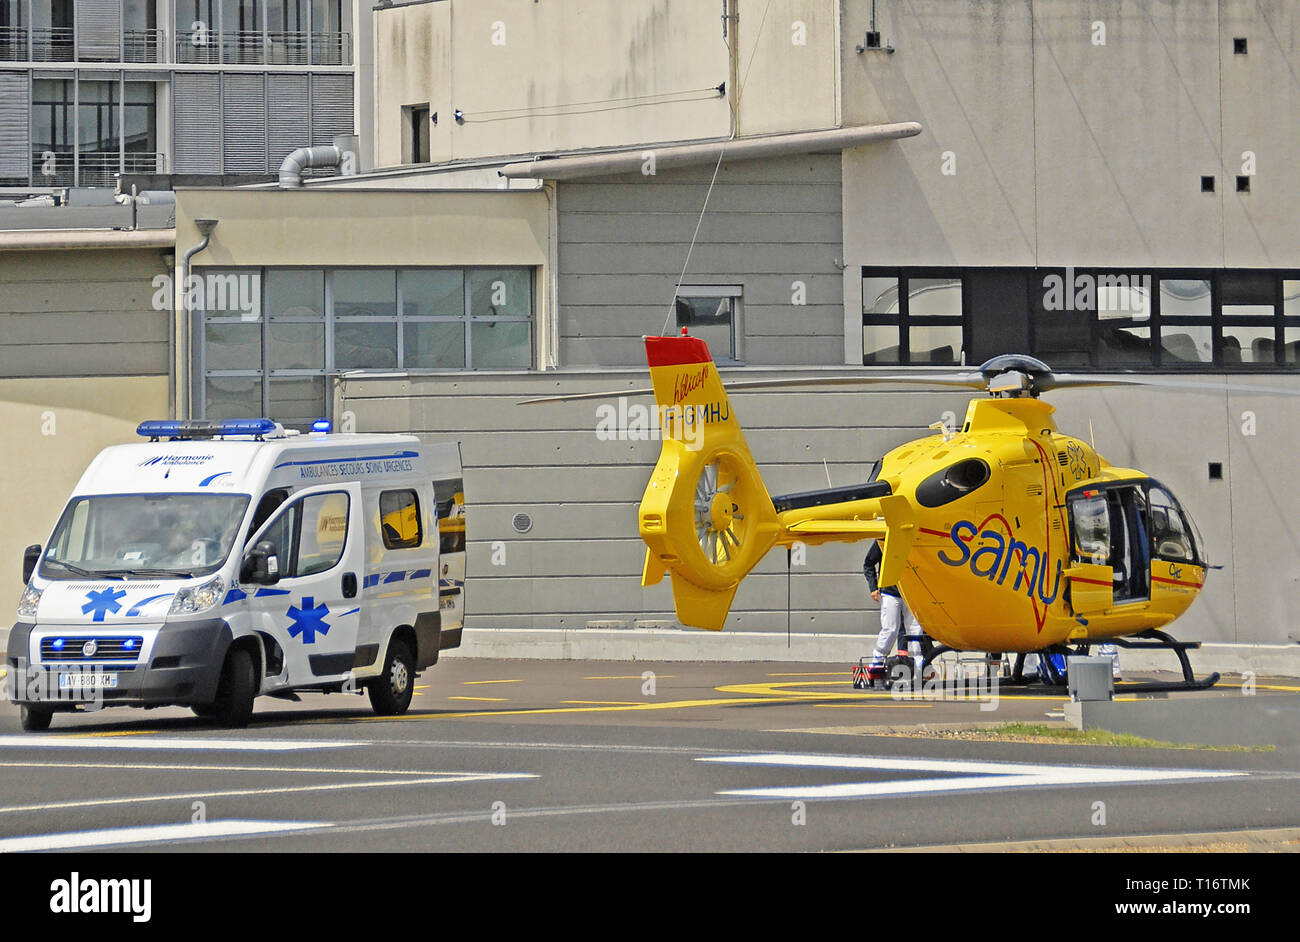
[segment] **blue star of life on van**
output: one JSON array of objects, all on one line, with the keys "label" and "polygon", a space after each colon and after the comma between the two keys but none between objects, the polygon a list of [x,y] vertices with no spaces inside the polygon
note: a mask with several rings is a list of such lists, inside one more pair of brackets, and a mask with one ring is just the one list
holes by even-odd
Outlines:
[{"label": "blue star of life on van", "polygon": [[81,608],[84,615],[92,613],[92,622],[103,622],[107,612],[117,614],[121,607],[118,601],[127,594],[125,590],[120,590],[110,587],[100,591],[92,590],[86,593],[87,602]]},{"label": "blue star of life on van", "polygon": [[304,644],[311,644],[315,642],[317,633],[324,635],[328,633],[330,627],[323,618],[330,613],[326,604],[314,605],[314,597],[303,597],[301,608],[291,605],[286,612],[292,622],[288,629],[290,637],[301,636]]}]

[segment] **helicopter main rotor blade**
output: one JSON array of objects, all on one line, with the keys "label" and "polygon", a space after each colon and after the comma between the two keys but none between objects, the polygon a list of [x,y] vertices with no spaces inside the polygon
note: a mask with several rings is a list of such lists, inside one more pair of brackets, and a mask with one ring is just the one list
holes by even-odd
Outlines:
[{"label": "helicopter main rotor blade", "polygon": [[[980,375],[961,374],[944,376],[910,374],[906,375],[862,375],[734,381],[723,383],[727,392],[809,386],[834,385],[916,385],[934,387],[951,387],[985,391],[988,382]],[[653,395],[653,389],[644,388],[532,398],[520,401],[519,405],[534,404]]]},{"label": "helicopter main rotor blade", "polygon": [[1210,382],[1200,383],[1182,379],[1158,377],[1095,378],[1068,374],[1059,374],[1041,379],[1039,389],[1045,392],[1058,389],[1115,386],[1139,386],[1175,390],[1213,393],[1224,392],[1293,396],[1300,396],[1300,388],[1290,388],[1232,383],[1221,384]]}]

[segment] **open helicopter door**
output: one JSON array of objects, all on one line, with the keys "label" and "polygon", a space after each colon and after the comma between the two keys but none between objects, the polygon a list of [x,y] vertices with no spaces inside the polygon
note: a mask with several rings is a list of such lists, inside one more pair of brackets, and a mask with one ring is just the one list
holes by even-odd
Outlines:
[{"label": "open helicopter door", "polygon": [[1107,497],[1104,491],[1093,488],[1075,492],[1067,497],[1070,519],[1072,557],[1070,567],[1065,571],[1070,583],[1071,607],[1076,615],[1100,614],[1114,606],[1114,569],[1109,563],[1111,556],[1110,514]]}]

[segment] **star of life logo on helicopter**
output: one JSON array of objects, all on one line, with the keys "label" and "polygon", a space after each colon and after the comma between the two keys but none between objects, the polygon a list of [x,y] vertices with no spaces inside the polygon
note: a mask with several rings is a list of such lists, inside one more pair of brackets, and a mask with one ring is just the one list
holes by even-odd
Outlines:
[{"label": "star of life logo on helicopter", "polygon": [[703,445],[705,424],[724,422],[731,418],[730,403],[725,399],[719,402],[694,405],[648,405],[628,402],[627,397],[619,397],[617,404],[605,403],[597,407],[595,435],[599,441],[658,441],[666,437],[682,441],[689,451],[698,451]]}]

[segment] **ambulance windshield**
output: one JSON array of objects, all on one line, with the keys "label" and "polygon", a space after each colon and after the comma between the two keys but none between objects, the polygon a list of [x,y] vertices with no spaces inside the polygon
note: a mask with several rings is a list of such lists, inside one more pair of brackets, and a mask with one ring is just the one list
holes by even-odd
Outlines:
[{"label": "ambulance windshield", "polygon": [[92,496],[73,499],[62,514],[41,564],[40,573],[43,578],[59,580],[93,577],[147,578],[154,577],[188,578],[217,572],[229,556],[251,497],[244,495],[172,494]]}]

